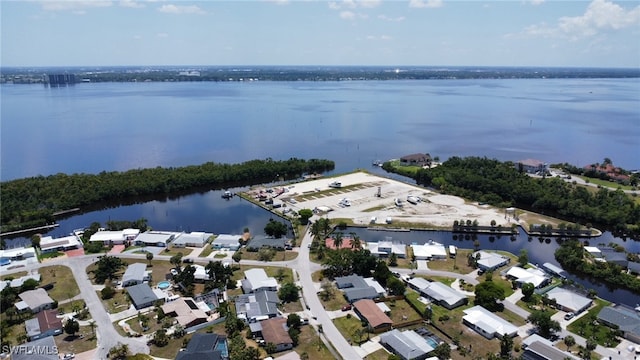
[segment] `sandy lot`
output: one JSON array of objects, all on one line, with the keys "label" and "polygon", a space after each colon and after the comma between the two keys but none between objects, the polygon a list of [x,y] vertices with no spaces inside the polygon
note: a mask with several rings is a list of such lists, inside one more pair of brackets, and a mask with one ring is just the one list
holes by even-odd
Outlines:
[{"label": "sandy lot", "polygon": [[[490,225],[492,219],[504,226],[510,226],[503,209],[469,203],[458,197],[439,194],[417,186],[361,172],[336,177],[319,179],[287,186],[287,192],[279,196],[291,210],[326,208],[332,209],[325,215],[330,218],[351,218],[355,224],[367,225],[384,224],[389,217],[394,223],[417,223],[440,227],[450,227],[455,220],[477,220],[480,225]],[[408,196],[418,196],[423,200],[414,205],[406,201]],[[328,185],[336,180],[342,183],[342,189],[333,189]],[[341,205],[342,199],[347,199],[351,206]],[[396,206],[395,199],[399,199],[403,206]],[[380,197],[376,196],[380,187]]]}]

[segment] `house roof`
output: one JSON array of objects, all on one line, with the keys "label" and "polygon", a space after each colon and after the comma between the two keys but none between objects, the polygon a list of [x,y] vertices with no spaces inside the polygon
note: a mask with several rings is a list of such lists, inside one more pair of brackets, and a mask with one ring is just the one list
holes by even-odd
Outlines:
[{"label": "house roof", "polygon": [[[351,237],[345,236],[344,236],[341,243],[340,244],[340,249],[353,249],[352,244],[353,239]],[[334,238],[330,237],[329,237],[325,239],[325,246],[329,249],[336,250],[337,248],[335,244]],[[360,247],[360,249],[363,245],[362,241]]]},{"label": "house roof", "polygon": [[454,289],[442,283],[438,282],[430,282],[426,288],[421,289],[422,293],[440,302],[445,302],[451,306],[457,303],[466,299],[466,296]]},{"label": "house roof", "polygon": [[510,335],[517,333],[518,328],[505,320],[487,310],[479,305],[473,307],[462,311],[466,314],[462,319],[481,329],[487,333],[492,334],[497,334],[501,336]]},{"label": "house roof", "polygon": [[640,314],[631,309],[620,306],[609,306],[603,308],[598,315],[598,319],[611,324],[617,325],[619,329],[627,333],[635,334],[636,336],[640,337]]},{"label": "house roof", "polygon": [[69,247],[79,246],[80,244],[78,238],[74,235],[64,237],[55,239],[50,236],[46,236],[41,238],[40,243],[40,247],[42,251],[47,250],[53,248],[61,247],[61,246],[66,248]]},{"label": "house roof", "polygon": [[242,285],[243,289],[247,292],[253,292],[258,290],[262,288],[276,288],[278,284],[276,279],[272,277],[268,277],[264,269],[258,268],[254,268],[245,271],[245,280],[243,280]]},{"label": "house roof", "polygon": [[369,286],[374,288],[378,294],[383,294],[385,293],[385,289],[381,286],[381,284],[372,277],[368,277],[370,278],[364,278],[365,283]]},{"label": "house roof", "polygon": [[184,298],[180,298],[162,305],[162,310],[166,315],[175,317],[179,324],[185,327],[189,327],[199,323],[206,322],[208,315],[202,310],[199,307],[196,303],[193,298],[186,297]]},{"label": "house roof", "polygon": [[174,245],[178,245],[195,244],[203,245],[208,239],[212,234],[208,233],[200,232],[193,232],[189,233],[183,233],[178,235],[173,242]]},{"label": "house roof", "polygon": [[548,297],[555,300],[557,304],[569,309],[571,309],[571,311],[578,312],[584,309],[592,304],[592,300],[586,297],[574,292],[560,287],[557,287],[547,292]]},{"label": "house roof", "polygon": [[246,316],[247,319],[255,319],[264,316],[274,316],[278,314],[277,304],[280,302],[276,291],[267,291],[263,290],[255,293],[239,295],[236,299],[236,311],[239,317]]},{"label": "house roof", "polygon": [[26,291],[18,295],[23,302],[25,302],[30,309],[35,309],[40,307],[54,302],[44,289],[38,287],[37,289]]},{"label": "house roof", "polygon": [[548,262],[542,265],[545,269],[561,277],[566,277],[566,271],[563,269],[555,265]]},{"label": "house roof", "polygon": [[62,329],[62,319],[58,318],[56,310],[45,310],[40,312],[36,315],[36,319],[38,319],[39,326],[41,332],[44,332],[55,329]]},{"label": "house roof", "polygon": [[392,348],[395,353],[399,355],[404,359],[410,360],[416,358],[421,357],[434,350],[434,348],[428,344],[423,337],[411,330],[401,332],[395,329],[380,335],[380,341]]},{"label": "house roof", "polygon": [[363,316],[367,321],[371,327],[376,328],[383,325],[392,325],[393,321],[377,306],[373,300],[367,299],[362,299],[355,302],[354,306],[357,310],[359,314]]},{"label": "house roof", "polygon": [[143,283],[132,286],[126,288],[128,293],[136,307],[142,305],[158,300],[156,296],[147,283]]},{"label": "house roof", "polygon": [[411,279],[408,281],[409,285],[419,290],[421,290],[428,287],[431,283],[431,282],[423,278],[419,277],[415,277]]},{"label": "house roof", "polygon": [[477,253],[473,253],[475,257],[478,252],[480,255],[480,259],[476,262],[479,266],[491,269],[499,267],[507,263],[508,262],[508,258],[499,254],[495,253],[488,252],[482,251],[478,251]]},{"label": "house roof", "polygon": [[525,352],[529,352],[535,354],[543,359],[554,360],[575,359],[580,359],[566,352],[560,350],[550,345],[540,341],[533,341],[525,350]]},{"label": "house roof", "polygon": [[541,161],[536,159],[526,159],[516,162],[519,164],[532,167],[539,167],[544,165],[544,162]]},{"label": "house roof", "polygon": [[228,246],[239,245],[239,241],[242,237],[242,235],[220,234],[213,240],[213,244],[219,244],[222,246]]},{"label": "house roof", "polygon": [[91,236],[89,241],[122,241],[128,238],[135,238],[140,233],[140,229],[126,229],[119,231],[99,231],[95,233]]},{"label": "house roof", "polygon": [[12,360],[59,360],[59,357],[56,344],[52,335],[20,345],[24,351],[20,351],[12,352],[11,357]]},{"label": "house roof", "polygon": [[287,319],[275,317],[271,319],[261,321],[260,323],[262,327],[262,332],[265,343],[272,343],[276,345],[283,344],[289,344],[293,342],[286,328]]},{"label": "house roof", "polygon": [[370,286],[360,288],[348,288],[343,291],[348,301],[351,302],[356,301],[362,299],[372,299],[380,296],[377,290]]},{"label": "house roof", "polygon": [[129,281],[137,281],[142,282],[146,275],[146,264],[142,263],[133,263],[128,266],[124,273],[122,278],[122,282],[125,283]]},{"label": "house roof", "polygon": [[135,242],[142,242],[146,244],[155,244],[162,243],[167,244],[175,238],[175,237],[181,233],[178,233],[154,231],[148,231],[138,235]]},{"label": "house roof", "polygon": [[627,265],[628,270],[635,273],[640,273],[640,262],[629,262]]},{"label": "house roof", "polygon": [[[401,243],[393,243],[389,241],[381,241],[379,242],[367,242],[366,245],[367,249],[373,254],[383,254],[387,255],[391,253],[395,253],[397,255],[406,255],[406,245]],[[386,251],[390,248],[390,252]]]},{"label": "house roof", "polygon": [[348,288],[363,288],[369,286],[363,277],[356,275],[350,275],[346,276],[340,277],[335,277],[336,285],[339,289]]},{"label": "house roof", "polygon": [[258,249],[263,247],[263,246],[275,248],[284,248],[285,244],[285,238],[275,238],[263,236],[256,236],[249,241],[247,245],[248,248],[256,248]]},{"label": "house roof", "polygon": [[517,282],[522,284],[529,283],[533,284],[536,288],[538,287],[547,280],[547,278],[544,272],[538,269],[533,268],[525,269],[521,267],[517,266],[513,266],[507,271],[506,275],[515,278]]},{"label": "house roof", "polygon": [[216,344],[221,341],[226,341],[225,337],[212,333],[194,333],[185,350],[177,353],[176,360],[218,360],[222,359],[220,350],[216,350]]},{"label": "house roof", "polygon": [[421,245],[413,244],[411,246],[413,253],[416,257],[432,257],[437,256],[442,257],[446,257],[447,253],[444,245],[434,242],[425,244]]}]

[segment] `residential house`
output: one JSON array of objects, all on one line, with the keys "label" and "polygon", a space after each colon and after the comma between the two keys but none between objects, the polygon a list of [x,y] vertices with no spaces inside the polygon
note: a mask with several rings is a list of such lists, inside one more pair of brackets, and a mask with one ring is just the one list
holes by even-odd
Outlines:
[{"label": "residential house", "polygon": [[531,268],[525,269],[521,267],[517,266],[513,266],[506,272],[506,277],[515,281],[520,287],[524,284],[529,283],[533,284],[535,288],[540,288],[545,286],[551,282],[550,278],[541,270],[537,268]]},{"label": "residential house", "polygon": [[292,349],[293,347],[293,342],[288,332],[287,324],[287,319],[278,317],[260,321],[263,338],[265,342],[274,344],[276,352],[279,352]]},{"label": "residential house", "polygon": [[54,336],[47,336],[39,339],[15,346],[12,346],[11,353],[11,360],[59,360],[58,348],[53,337]]},{"label": "residential house", "polygon": [[543,269],[544,269],[551,274],[559,277],[563,279],[567,277],[567,274],[565,270],[553,264],[547,262],[542,265]]},{"label": "residential house", "polygon": [[175,359],[176,360],[217,360],[228,359],[229,356],[228,351],[227,341],[225,336],[220,335],[213,333],[194,333],[191,338],[187,346],[183,351],[179,351]]},{"label": "residential house", "polygon": [[502,338],[504,336],[508,336],[513,337],[517,335],[518,328],[512,324],[487,310],[479,305],[474,306],[474,307],[464,310],[463,323],[476,331],[486,338],[491,339],[494,337]]},{"label": "residential house", "polygon": [[[339,245],[340,250],[341,249],[345,249],[354,250],[356,249],[353,244],[353,238],[352,238],[348,236],[344,236],[341,240],[343,241]],[[335,250],[339,249],[336,246],[335,239],[332,237],[330,237],[325,239],[325,245],[327,249]],[[357,249],[361,249],[363,247],[363,243],[361,241],[361,243],[357,248]]]},{"label": "residential house", "polygon": [[209,280],[210,280],[210,276],[205,266],[204,266],[197,264],[191,264],[191,266],[195,268],[194,277],[195,281],[198,282],[203,282]]},{"label": "residential house", "polygon": [[161,306],[165,315],[174,318],[176,322],[186,329],[194,326],[200,324],[207,322],[208,318],[207,312],[210,310],[207,305],[203,303],[199,304],[190,297],[183,297],[167,303]]},{"label": "residential house", "polygon": [[18,295],[21,301],[14,304],[19,311],[24,311],[29,310],[34,313],[37,313],[43,310],[53,308],[55,301],[49,297],[46,291],[42,288],[37,288],[37,289],[26,291]]},{"label": "residential house", "polygon": [[431,154],[427,154],[418,153],[414,154],[406,155],[400,158],[400,165],[422,166],[420,167],[426,166],[430,166],[432,162]]},{"label": "residential house", "polygon": [[169,242],[173,241],[176,236],[180,235],[180,233],[170,232],[152,231],[149,231],[139,234],[135,240],[135,244],[139,246],[145,246],[168,247]]},{"label": "residential house", "polygon": [[[484,271],[493,271],[497,269],[510,263],[510,258],[501,255],[497,253],[482,251],[477,252],[472,255],[477,259],[476,263],[478,268]],[[480,254],[479,259],[477,258],[477,254]]]},{"label": "residential house", "polygon": [[129,295],[136,309],[140,309],[152,306],[155,301],[159,300],[156,295],[147,283],[143,283],[136,285],[130,286],[126,288]]},{"label": "residential house", "polygon": [[147,265],[143,263],[133,263],[128,266],[123,275],[122,280],[122,286],[125,287],[140,284],[151,279],[151,271],[147,271],[146,268]]},{"label": "residential house", "polygon": [[50,336],[62,334],[63,330],[62,320],[57,317],[57,311],[53,310],[45,310],[37,313],[36,317],[25,321],[25,326],[28,339],[31,341]]},{"label": "residential house", "polygon": [[449,286],[439,282],[429,282],[428,286],[424,287],[419,290],[422,295],[432,300],[433,302],[450,310],[468,303],[468,299],[465,295]]},{"label": "residential house", "polygon": [[556,287],[546,293],[550,299],[555,300],[558,308],[564,311],[568,312],[572,312],[578,314],[586,310],[591,306],[593,301],[587,297],[581,295],[577,293],[561,287]]},{"label": "residential house", "polygon": [[40,239],[40,248],[42,253],[47,253],[59,251],[65,251],[82,247],[81,243],[78,238],[78,237],[74,235],[64,237],[55,239],[50,236],[45,236]]},{"label": "residential house", "polygon": [[258,268],[254,268],[245,271],[245,279],[242,280],[242,287],[244,293],[249,293],[256,292],[262,290],[266,290],[277,291],[278,285],[277,280],[272,277],[268,277],[264,269]]},{"label": "residential house", "polygon": [[363,277],[355,275],[350,275],[348,276],[335,278],[336,284],[339,289],[343,290],[344,295],[349,302],[352,303],[361,299],[374,299],[384,295],[384,290],[378,283],[377,286],[372,286],[373,279],[366,280]]},{"label": "residential house", "polygon": [[447,254],[445,246],[441,244],[431,240],[426,243],[421,245],[415,244],[410,245],[416,260],[424,260],[443,259],[447,258]]},{"label": "residential house", "polygon": [[518,161],[515,165],[516,169],[520,170],[527,173],[548,173],[548,164],[545,163],[539,160],[533,159],[526,159]]},{"label": "residential house", "polygon": [[636,275],[640,274],[640,262],[629,262],[627,265],[627,266],[629,273],[636,274]]},{"label": "residential house", "polygon": [[601,249],[601,253],[606,262],[610,263],[615,264],[623,268],[627,268],[629,261],[628,261],[626,252],[622,251],[616,251],[616,249],[606,247]]},{"label": "residential house", "polygon": [[623,332],[623,337],[635,343],[640,344],[640,313],[634,309],[628,308],[622,305],[612,306],[604,307],[597,316],[598,321],[605,324],[610,327],[618,329]]},{"label": "residential house", "polygon": [[237,317],[244,320],[249,323],[252,323],[278,316],[279,312],[277,306],[280,302],[277,292],[273,291],[261,290],[262,291],[237,296],[235,302]]},{"label": "residential house", "polygon": [[176,236],[173,241],[172,246],[177,248],[192,247],[202,248],[208,241],[209,237],[214,234],[202,232],[192,232],[190,233],[183,233]]},{"label": "residential house", "polygon": [[124,244],[125,242],[129,242],[134,241],[141,231],[138,229],[125,229],[120,231],[110,231],[100,230],[92,235],[89,241],[92,242],[102,242],[105,246],[112,245]]},{"label": "residential house", "polygon": [[250,251],[257,251],[264,247],[270,248],[278,250],[284,250],[285,246],[286,238],[276,238],[264,236],[256,236],[249,240],[246,248]]},{"label": "residential house", "polygon": [[242,235],[220,234],[213,241],[211,246],[215,249],[228,249],[232,251],[237,251],[240,247],[240,240],[242,237]]},{"label": "residential house", "polygon": [[0,258],[4,261],[10,260],[14,261],[23,260],[30,258],[34,258],[36,252],[33,247],[17,247],[10,249],[0,249]]},{"label": "residential house", "polygon": [[427,358],[428,354],[434,350],[434,347],[429,344],[424,338],[413,330],[401,331],[395,329],[380,335],[380,343],[390,351],[404,360],[422,360]]},{"label": "residential house", "polygon": [[395,243],[390,240],[383,240],[385,241],[373,242],[366,242],[366,248],[370,251],[372,255],[379,257],[388,257],[392,254],[394,254],[399,258],[406,258],[406,245],[401,243]]},{"label": "residential house", "polygon": [[373,300],[369,299],[363,299],[356,301],[353,305],[355,311],[361,319],[366,321],[371,330],[375,332],[380,332],[390,330],[393,323],[391,319],[379,308]]},{"label": "residential house", "polygon": [[554,347],[552,342],[536,334],[533,334],[522,341],[522,346],[524,350],[521,360],[578,360],[579,358],[574,356],[571,354]]}]

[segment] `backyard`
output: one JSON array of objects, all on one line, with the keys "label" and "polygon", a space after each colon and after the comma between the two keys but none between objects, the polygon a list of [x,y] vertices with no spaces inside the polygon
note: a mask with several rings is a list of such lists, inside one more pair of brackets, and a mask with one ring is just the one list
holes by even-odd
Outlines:
[{"label": "backyard", "polygon": [[48,293],[50,297],[59,302],[63,300],[69,299],[74,297],[80,293],[79,289],[72,272],[71,269],[65,266],[58,265],[45,267],[40,269],[41,279],[40,285],[54,284],[54,286]]}]

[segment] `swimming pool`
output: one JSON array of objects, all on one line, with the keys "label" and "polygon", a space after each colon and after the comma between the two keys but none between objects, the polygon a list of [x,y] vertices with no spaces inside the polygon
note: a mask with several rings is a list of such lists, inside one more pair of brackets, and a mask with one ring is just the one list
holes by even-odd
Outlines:
[{"label": "swimming pool", "polygon": [[158,288],[163,290],[169,288],[171,285],[169,281],[160,281],[157,286]]},{"label": "swimming pool", "polygon": [[214,349],[220,351],[223,358],[228,358],[227,340],[219,340],[216,345]]}]

